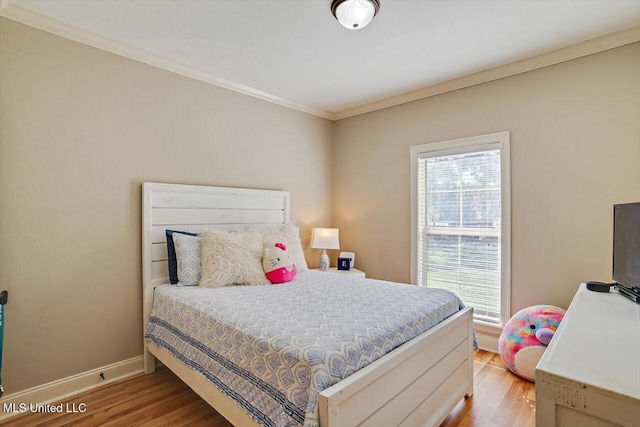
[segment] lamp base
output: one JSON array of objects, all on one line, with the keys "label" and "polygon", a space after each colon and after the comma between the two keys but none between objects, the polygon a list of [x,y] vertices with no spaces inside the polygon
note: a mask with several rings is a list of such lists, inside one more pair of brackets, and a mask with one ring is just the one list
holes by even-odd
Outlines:
[{"label": "lamp base", "polygon": [[330,267],[330,261],[329,257],[326,253],[326,250],[323,250],[323,252],[320,258],[320,270],[323,271],[328,271]]}]

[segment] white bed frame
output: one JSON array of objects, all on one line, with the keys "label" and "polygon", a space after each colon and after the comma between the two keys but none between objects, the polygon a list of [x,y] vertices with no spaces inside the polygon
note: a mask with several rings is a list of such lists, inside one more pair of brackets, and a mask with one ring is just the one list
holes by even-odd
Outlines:
[{"label": "white bed frame", "polygon": [[[473,394],[473,335],[472,308],[466,308],[320,394],[320,423],[322,427],[381,426],[438,426],[462,398]],[[242,232],[246,227],[262,224],[280,224],[289,221],[289,192],[283,191],[244,189],[153,183],[143,183],[143,317],[145,330],[152,308],[154,287],[168,282],[168,274],[165,232],[166,228],[196,232],[210,228]],[[233,401],[221,392],[201,374],[189,368],[166,351],[143,338],[145,373],[155,372],[155,357],[170,369],[215,409],[236,426],[254,426],[258,425]]]}]

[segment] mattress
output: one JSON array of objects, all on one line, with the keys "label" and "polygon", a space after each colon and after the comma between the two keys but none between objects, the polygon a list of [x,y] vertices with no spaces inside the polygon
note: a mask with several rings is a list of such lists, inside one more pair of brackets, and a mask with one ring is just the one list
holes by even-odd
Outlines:
[{"label": "mattress", "polygon": [[319,425],[318,396],[321,392],[461,310],[464,306],[455,294],[445,290],[339,275],[317,271],[304,271],[287,284],[255,286],[234,286],[212,289],[163,285],[155,288],[153,308],[145,335],[146,339],[165,349],[191,368],[203,374],[209,381],[246,411],[257,422],[266,426],[315,426]]}]

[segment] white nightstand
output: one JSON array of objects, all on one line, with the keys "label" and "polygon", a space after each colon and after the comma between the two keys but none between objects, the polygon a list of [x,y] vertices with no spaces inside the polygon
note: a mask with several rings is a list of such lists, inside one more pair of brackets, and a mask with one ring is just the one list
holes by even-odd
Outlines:
[{"label": "white nightstand", "polygon": [[[334,274],[349,276],[360,277],[364,278],[366,277],[365,272],[362,271],[357,269],[353,268],[349,270],[337,270],[337,268],[329,268],[331,269],[323,273]],[[320,269],[311,269],[316,271],[320,271]]]}]

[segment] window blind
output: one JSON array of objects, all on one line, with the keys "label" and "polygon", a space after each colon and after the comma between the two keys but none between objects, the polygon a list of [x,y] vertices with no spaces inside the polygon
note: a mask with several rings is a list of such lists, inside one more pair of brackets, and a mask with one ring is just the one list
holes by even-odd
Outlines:
[{"label": "window blind", "polygon": [[447,289],[456,293],[466,305],[474,307],[475,317],[492,322],[500,322],[501,279],[501,192],[500,149],[494,149],[450,155],[439,155],[435,153],[422,153],[418,160],[418,284]]}]

